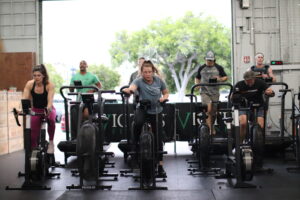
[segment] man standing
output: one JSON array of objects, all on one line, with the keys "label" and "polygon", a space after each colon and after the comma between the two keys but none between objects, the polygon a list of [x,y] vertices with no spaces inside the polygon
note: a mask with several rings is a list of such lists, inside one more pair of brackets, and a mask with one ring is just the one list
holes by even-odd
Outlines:
[{"label": "man standing", "polygon": [[[212,51],[208,51],[205,58],[206,64],[202,65],[198,70],[197,74],[195,78],[195,84],[204,83],[209,83],[210,78],[211,79],[216,79],[217,82],[224,82],[228,79],[223,67],[217,64],[216,61],[214,53]],[[207,105],[207,115],[208,117],[206,121],[210,129],[211,134],[215,135],[215,130],[214,130],[212,125],[214,121],[216,110],[216,105],[211,102],[215,102],[219,101],[219,97],[220,95],[218,86],[204,86],[200,88],[200,92],[201,98],[202,103]]]}]

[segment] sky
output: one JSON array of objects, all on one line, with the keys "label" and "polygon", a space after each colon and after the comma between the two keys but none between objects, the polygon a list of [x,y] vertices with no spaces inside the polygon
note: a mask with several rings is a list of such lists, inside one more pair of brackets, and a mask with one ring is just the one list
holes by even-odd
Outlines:
[{"label": "sky", "polygon": [[231,0],[136,0],[71,0],[69,1],[43,1],[43,57],[44,63],[62,64],[71,67],[78,67],[80,60],[85,60],[90,64],[104,64],[110,67],[110,58],[109,49],[111,44],[115,38],[115,33],[122,30],[132,31],[136,31],[148,25],[150,21],[162,19],[167,17],[178,18],[182,17],[187,11],[191,11],[195,14],[203,13],[206,15],[214,16],[221,23],[230,28],[231,26]]}]

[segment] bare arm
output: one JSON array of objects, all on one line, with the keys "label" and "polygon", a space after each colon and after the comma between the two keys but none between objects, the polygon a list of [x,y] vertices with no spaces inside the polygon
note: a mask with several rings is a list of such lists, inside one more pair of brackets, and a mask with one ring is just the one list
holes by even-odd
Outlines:
[{"label": "bare arm", "polygon": [[276,82],[276,78],[273,73],[273,71],[269,66],[268,73],[269,77],[272,77],[272,82]]},{"label": "bare arm", "polygon": [[132,84],[128,87],[130,88],[124,88],[123,91],[124,92],[128,94],[131,94],[131,91],[134,92],[137,90],[137,86],[133,84]]},{"label": "bare arm", "polygon": [[96,88],[97,86],[100,90],[102,87],[102,85],[100,81],[96,83]]},{"label": "bare arm", "polygon": [[271,89],[270,87],[266,89],[265,92],[266,95],[271,95],[273,92],[272,87]]},{"label": "bare arm", "polygon": [[48,85],[48,96],[47,98],[48,102],[47,106],[47,110],[51,112],[51,111],[53,104],[54,92],[55,94],[54,83],[53,85],[50,81]]},{"label": "bare arm", "polygon": [[226,76],[222,77],[217,77],[217,81],[222,82],[224,82],[228,80],[228,77]]},{"label": "bare arm", "polygon": [[[200,84],[201,82],[201,80],[197,78],[194,79],[195,84]],[[199,86],[194,89],[198,90],[200,89],[200,86]]]},{"label": "bare arm", "polygon": [[31,80],[27,82],[25,86],[23,91],[23,95],[22,98],[25,99],[31,99],[31,93],[30,92],[32,88],[33,81]]},{"label": "bare arm", "polygon": [[167,99],[169,98],[169,93],[168,89],[164,89],[162,92],[163,96],[158,100],[161,102],[162,102]]}]

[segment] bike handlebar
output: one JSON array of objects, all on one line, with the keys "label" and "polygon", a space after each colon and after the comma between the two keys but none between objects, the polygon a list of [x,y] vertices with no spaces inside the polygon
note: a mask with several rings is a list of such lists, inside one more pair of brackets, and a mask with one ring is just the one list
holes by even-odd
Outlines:
[{"label": "bike handlebar", "polygon": [[230,87],[230,91],[229,95],[231,95],[233,88],[233,86],[229,83],[198,83],[200,84],[193,85],[191,89],[191,94],[194,94],[194,91],[196,87],[202,86],[206,86],[210,87],[215,86],[228,86]]},{"label": "bike handlebar", "polygon": [[[30,111],[29,113],[19,112],[18,112],[16,108],[13,108],[12,112],[13,112],[14,117],[18,126],[22,126],[21,125],[18,118],[19,114],[20,116],[24,116],[28,114],[31,116],[41,116],[45,118],[46,116],[46,114],[45,113],[41,113]],[[46,112],[48,111],[46,107],[44,110]]]},{"label": "bike handlebar", "polygon": [[[99,91],[100,89],[95,86],[63,86],[60,88],[60,92],[61,96],[65,99],[63,100],[68,100],[68,98],[64,95],[63,90],[66,89],[94,89],[95,91]],[[76,95],[79,93],[75,93],[73,92],[70,94]]]}]

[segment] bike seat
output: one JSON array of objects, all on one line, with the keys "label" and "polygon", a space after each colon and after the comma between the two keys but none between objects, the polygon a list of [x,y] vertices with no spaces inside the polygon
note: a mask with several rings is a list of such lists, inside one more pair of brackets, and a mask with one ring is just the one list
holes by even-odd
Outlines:
[{"label": "bike seat", "polygon": [[207,105],[206,104],[198,103],[200,104],[196,104],[196,111],[199,112],[206,112],[207,110]]},{"label": "bike seat", "polygon": [[151,101],[147,99],[142,99],[144,100],[140,100],[138,103],[139,107],[143,110],[148,110],[151,106]]}]

